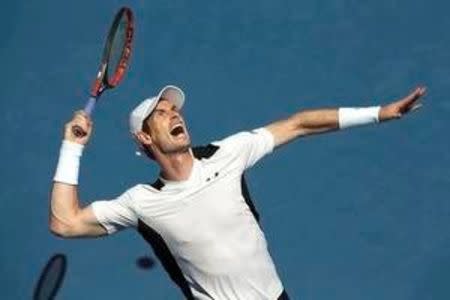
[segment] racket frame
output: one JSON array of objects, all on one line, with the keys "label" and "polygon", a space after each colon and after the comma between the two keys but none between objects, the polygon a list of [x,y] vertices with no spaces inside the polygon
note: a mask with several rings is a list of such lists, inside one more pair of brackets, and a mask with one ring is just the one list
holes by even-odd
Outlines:
[{"label": "racket frame", "polygon": [[[131,9],[127,7],[122,7],[116,15],[110,28],[108,34],[102,56],[102,59],[96,79],[93,84],[90,93],[92,97],[99,97],[104,90],[112,88],[118,85],[123,78],[128,65],[128,63],[131,53],[134,30],[134,18]],[[115,70],[109,70],[108,66],[115,34],[123,17],[127,18],[127,26],[125,30],[125,43],[121,55],[120,60]],[[113,75],[110,79],[108,74],[113,71]]]}]

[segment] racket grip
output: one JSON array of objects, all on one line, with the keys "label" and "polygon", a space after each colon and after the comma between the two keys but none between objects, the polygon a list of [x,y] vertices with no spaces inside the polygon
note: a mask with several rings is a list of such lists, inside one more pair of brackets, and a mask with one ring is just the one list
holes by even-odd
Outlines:
[{"label": "racket grip", "polygon": [[[93,111],[94,110],[97,98],[92,96],[91,96],[86,104],[84,108],[84,110],[89,116],[92,115]],[[72,131],[75,136],[80,138],[85,136],[86,134],[80,126],[75,125],[75,126],[72,127]]]}]

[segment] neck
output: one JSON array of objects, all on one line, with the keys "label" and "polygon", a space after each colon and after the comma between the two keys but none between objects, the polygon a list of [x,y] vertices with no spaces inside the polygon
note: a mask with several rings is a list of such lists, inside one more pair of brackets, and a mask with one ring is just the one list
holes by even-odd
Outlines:
[{"label": "neck", "polygon": [[161,169],[160,174],[164,179],[172,181],[183,181],[188,179],[191,173],[193,165],[194,159],[191,149],[180,153],[175,153],[158,157],[157,161]]}]

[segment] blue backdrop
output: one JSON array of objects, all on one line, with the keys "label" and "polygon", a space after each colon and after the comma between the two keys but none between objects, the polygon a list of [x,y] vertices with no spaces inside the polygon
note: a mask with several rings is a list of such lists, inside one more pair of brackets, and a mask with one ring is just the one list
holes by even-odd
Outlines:
[{"label": "blue backdrop", "polygon": [[135,262],[138,257],[153,254],[132,229],[107,238],[83,240],[61,240],[48,232],[48,197],[61,140],[63,124],[84,105],[92,78],[96,71],[106,31],[116,10],[125,4],[133,8],[136,15],[136,39],[131,67],[125,81],[119,88],[104,95],[94,117],[95,131],[82,159],[80,195],[85,205],[95,199],[111,199],[135,183],[152,181],[157,171],[153,163],[135,156],[127,125],[128,112],[142,99],[154,94],[165,84],[177,84],[185,90],[187,97],[185,112],[195,144],[204,144],[240,130],[255,128],[307,108],[368,105],[388,102],[404,95],[418,84],[427,84],[429,91],[422,110],[400,121],[300,140],[281,149],[256,166],[249,174],[249,181],[280,276],[293,299],[394,299],[399,300],[450,299],[450,201],[450,144],[448,136],[450,105],[448,97],[450,51],[448,1],[395,0],[361,1],[345,0],[307,1],[181,1],[86,1],[17,0],[4,3],[1,24],[0,57],[3,64],[0,110],[3,130],[0,152],[4,162],[1,171],[0,208],[2,215],[0,230],[0,280],[4,299],[30,299],[42,267],[54,252],[67,254],[69,267],[58,299],[180,299],[181,295],[158,265],[149,270],[138,269]]}]

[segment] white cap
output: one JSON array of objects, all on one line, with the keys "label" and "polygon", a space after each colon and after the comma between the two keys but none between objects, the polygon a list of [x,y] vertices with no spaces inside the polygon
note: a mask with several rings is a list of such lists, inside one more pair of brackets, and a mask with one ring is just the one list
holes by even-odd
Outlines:
[{"label": "white cap", "polygon": [[[143,100],[131,113],[129,119],[130,133],[134,134],[142,130],[143,123],[146,118],[152,113],[160,99],[163,98],[171,102],[179,109],[181,109],[183,105],[185,100],[185,96],[183,91],[179,88],[173,85],[169,85],[162,88],[158,94],[159,95]],[[140,155],[139,151],[137,154]]]},{"label": "white cap", "polygon": [[155,108],[159,100],[162,98],[171,102],[179,109],[181,109],[184,103],[185,97],[183,91],[179,88],[172,85],[168,85],[161,89],[157,96],[152,97],[148,98],[143,101],[131,112],[129,120],[130,130],[131,133],[134,134],[142,130],[143,123],[146,118],[150,115]]}]

